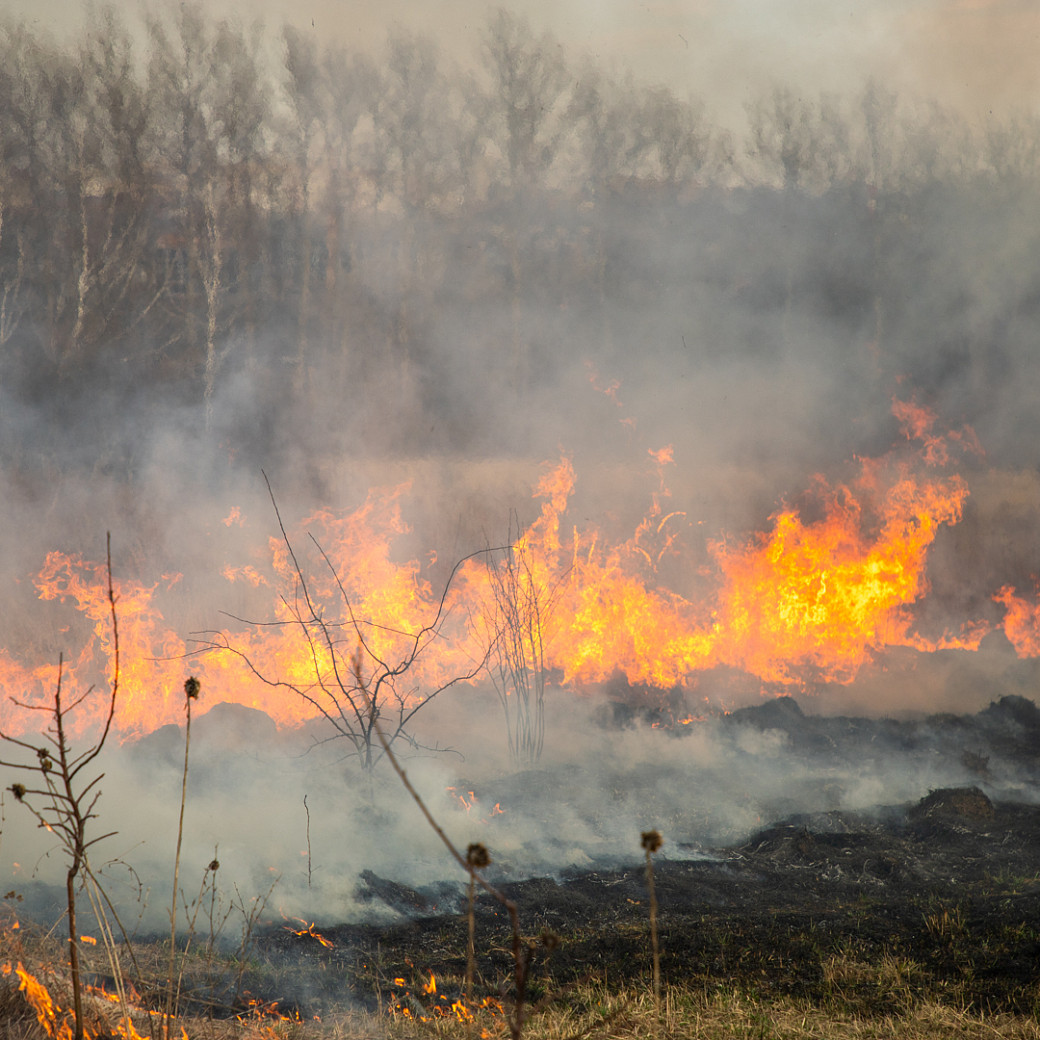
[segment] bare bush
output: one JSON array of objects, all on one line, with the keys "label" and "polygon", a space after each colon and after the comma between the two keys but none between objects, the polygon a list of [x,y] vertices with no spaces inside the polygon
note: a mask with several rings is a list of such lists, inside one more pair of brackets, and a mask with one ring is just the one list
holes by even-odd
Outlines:
[{"label": "bare bush", "polygon": [[524,541],[510,530],[511,545],[502,551],[487,549],[487,571],[491,597],[485,618],[489,639],[489,673],[503,707],[510,755],[515,764],[530,764],[540,760],[545,734],[544,699],[547,672],[545,639],[547,623],[552,610],[555,589],[540,579],[534,568],[530,550]]},{"label": "bare bush", "polygon": [[400,741],[418,746],[410,726],[415,716],[447,688],[473,679],[485,669],[489,650],[459,672],[423,688],[412,681],[418,663],[437,641],[445,639],[451,585],[465,563],[479,552],[456,562],[428,619],[411,629],[394,627],[360,615],[343,580],[329,556],[313,535],[310,540],[325,571],[322,582],[306,571],[286,529],[273,494],[271,498],[289,563],[293,586],[281,598],[289,619],[275,623],[290,627],[300,638],[309,663],[307,682],[273,677],[222,632],[205,649],[230,651],[238,655],[256,677],[269,685],[289,690],[317,712],[332,727],[331,739],[345,740],[363,769],[370,773],[384,756],[386,747]]}]

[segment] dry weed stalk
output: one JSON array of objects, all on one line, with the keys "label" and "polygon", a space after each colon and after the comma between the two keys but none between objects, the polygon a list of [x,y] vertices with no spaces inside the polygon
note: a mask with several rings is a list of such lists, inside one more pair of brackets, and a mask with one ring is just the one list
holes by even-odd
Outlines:
[{"label": "dry weed stalk", "polygon": [[472,1006],[472,1000],[475,971],[475,918],[476,872],[490,866],[491,860],[487,847],[480,843],[472,843],[467,847],[466,860],[469,874],[468,887],[467,913],[468,925],[467,964],[465,986],[465,998],[467,1005]]},{"label": "dry weed stalk", "polygon": [[641,833],[641,840],[646,858],[646,870],[649,900],[650,927],[652,951],[653,990],[658,1021],[660,1021],[662,1012],[661,991],[660,954],[658,936],[658,906],[656,896],[652,855],[661,848],[663,841],[661,833],[655,829]]},{"label": "dry weed stalk", "polygon": [[200,692],[200,681],[194,677],[189,677],[184,684],[186,715],[185,746],[180,807],[173,876],[173,888],[170,912],[170,947],[165,1012],[163,1019],[163,1035],[168,1040],[170,1019],[176,1014],[182,972],[177,971],[177,945],[176,938],[177,904],[179,885],[179,873],[182,849],[190,748],[191,714],[193,702],[198,699]]},{"label": "dry weed stalk", "polygon": [[107,595],[112,633],[113,676],[101,730],[89,747],[79,754],[73,751],[68,734],[69,716],[93,693],[93,686],[69,702],[63,700],[63,658],[59,657],[57,679],[52,703],[45,705],[30,705],[11,698],[14,704],[27,710],[44,712],[49,721],[43,735],[44,745],[40,747],[0,731],[0,740],[35,757],[35,763],[0,760],[0,766],[31,774],[36,787],[17,782],[8,787],[17,801],[26,806],[42,827],[55,835],[67,856],[66,887],[69,963],[74,1015],[73,1040],[83,1040],[84,1026],[76,893],[82,871],[92,877],[87,856],[88,849],[117,832],[110,832],[88,839],[87,831],[100,795],[98,786],[105,773],[100,773],[83,782],[82,774],[100,755],[109,734],[114,716],[119,684],[119,649],[116,599],[112,576],[110,534],[107,540]]},{"label": "dry weed stalk", "polygon": [[[524,939],[520,930],[518,908],[507,896],[488,882],[478,870],[476,860],[484,858],[477,852],[473,853],[474,862],[470,863],[470,857],[462,854],[447,835],[409,778],[383,732],[377,718],[374,725],[374,732],[390,765],[430,826],[462,869],[469,875],[471,884],[478,885],[501,905],[509,915],[512,929],[512,953],[514,968],[515,1001],[513,1014],[508,1018],[512,1040],[520,1040],[525,1019],[526,983],[534,945]],[[361,661],[359,652],[354,658],[358,688],[367,693],[360,671]],[[541,938],[542,944],[551,949],[556,945],[556,937],[546,933]]]},{"label": "dry weed stalk", "polygon": [[520,533],[519,523],[511,523],[509,534],[511,544],[504,549],[501,564],[496,559],[497,550],[487,548],[486,567],[493,598],[484,618],[491,650],[488,658],[495,663],[488,671],[504,710],[507,740],[511,757],[516,764],[533,764],[541,758],[545,735],[544,701],[546,678],[545,631],[555,601],[555,590],[540,583],[533,567],[529,549]]}]

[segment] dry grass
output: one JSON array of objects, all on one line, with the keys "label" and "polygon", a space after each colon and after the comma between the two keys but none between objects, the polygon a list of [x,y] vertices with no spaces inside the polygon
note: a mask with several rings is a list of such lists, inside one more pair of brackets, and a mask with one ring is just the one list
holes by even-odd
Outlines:
[{"label": "dry grass", "polygon": [[[723,1040],[730,1037],[745,1040],[907,1040],[984,1040],[1040,1040],[1040,1022],[1027,1016],[981,1015],[932,1003],[917,1005],[902,1014],[882,1017],[864,1017],[783,1000],[765,1002],[744,994],[665,990],[660,1028],[657,1019],[653,994],[649,990],[605,992],[591,988],[575,994],[569,1007],[545,1009],[531,1018],[523,1034],[529,1040],[635,1040],[646,1037],[688,1038],[692,1040]],[[464,1040],[468,1035],[465,1025],[447,1020],[435,1023],[385,1022],[380,1033],[365,1032],[352,1034],[357,1037],[378,1035],[395,1040],[420,1040],[434,1036],[448,1040]],[[492,1040],[499,1035],[492,1021],[474,1034]]]},{"label": "dry grass", "polygon": [[[621,990],[588,985],[566,991],[535,1010],[523,1029],[526,1040],[641,1040],[645,1037],[698,1040],[950,1040],[1040,1040],[1040,1021],[1026,1016],[984,1015],[931,1002],[916,1003],[898,1014],[875,1016],[781,999],[766,1001],[741,992],[670,988],[664,990],[660,1021],[651,989]],[[346,1010],[319,1021],[294,1021],[262,1016],[244,1019],[181,1018],[177,1022],[191,1040],[504,1040],[510,1032],[502,1015],[478,1012],[470,1024],[451,1017],[423,1020]],[[17,980],[10,974],[0,984],[0,1040],[46,1040],[47,1036],[17,990]],[[849,965],[836,972],[839,977],[864,968]],[[107,1035],[100,1021],[94,1036]],[[116,1027],[116,1016],[110,1013],[109,1031]],[[42,977],[46,968],[35,965]],[[147,1025],[138,1027],[147,1036]]]},{"label": "dry grass", "polygon": [[[873,957],[867,948],[849,947],[820,951],[820,982],[811,999],[761,993],[771,982],[765,975],[756,983],[724,981],[709,974],[688,976],[686,985],[663,986],[659,1014],[649,976],[643,985],[594,981],[566,986],[547,981],[541,1001],[530,1009],[523,1030],[524,1040],[726,1040],[987,1040],[1040,1040],[1040,1014],[983,1013],[961,1004],[964,996],[954,985],[932,979],[922,962],[888,951]],[[312,1021],[294,1020],[263,1012],[232,1018],[227,1008],[214,1007],[214,1014],[178,1017],[170,1034],[198,1040],[508,1040],[509,1024],[502,1012],[476,1011],[471,1022],[460,1021],[432,997],[422,998],[412,979],[414,1017],[431,1008],[425,1020],[387,1012],[393,996],[382,981],[382,1013],[359,1010],[343,991],[341,1007]],[[26,923],[18,929],[0,926],[0,965],[21,963],[46,986],[61,1008],[69,1005],[68,971],[62,965],[64,943],[57,925],[47,933]],[[47,1036],[19,990],[14,971],[0,977],[0,1040],[46,1040]],[[150,943],[137,949],[138,988],[142,1001],[160,1008],[167,950],[164,943]],[[287,961],[291,979],[258,961],[253,967],[256,992],[291,991],[297,976],[316,971],[315,963],[303,957]],[[84,1000],[92,1038],[117,1037],[118,1009],[88,990]],[[201,954],[186,961],[189,979],[196,984],[221,966]],[[102,950],[88,948],[83,951],[86,970],[104,971]],[[437,974],[442,993],[461,994],[463,979]],[[135,1028],[146,1038],[150,1033],[148,1012],[138,1007],[134,1013]],[[944,933],[959,938],[955,914],[938,915]],[[1040,990],[1033,1004],[1027,998],[1036,984],[1025,981],[1019,1008],[1040,1007]],[[359,994],[378,979],[353,978]],[[237,970],[234,958],[217,958],[231,975]]]},{"label": "dry grass", "polygon": [[[907,983],[916,965],[889,957],[874,965],[848,955],[829,959],[826,970],[831,998],[820,1004],[781,998],[767,1000],[734,989],[665,987],[659,1016],[651,987],[621,988],[592,983],[556,991],[534,1008],[523,1030],[526,1040],[638,1040],[645,1037],[699,1040],[930,1040],[998,1040],[1040,1040],[1040,1021],[1029,1016],[986,1015],[914,997]],[[506,1040],[510,1026],[502,1014],[478,1011],[470,1024],[449,1016],[420,1020],[399,1015],[377,1014],[346,1008],[319,1021],[295,1021],[262,1014],[244,1018],[180,1018],[177,1022],[191,1040]],[[64,1007],[68,999],[58,966],[62,942],[25,928],[0,934],[0,962],[21,963],[51,988],[54,999]],[[0,976],[0,1040],[46,1040],[47,1035],[17,989],[16,975]],[[90,998],[94,1036],[116,1035],[117,1009]],[[896,994],[893,1013],[865,1012],[859,994],[864,988]],[[138,1031],[148,1036],[147,1015],[135,1015]],[[163,953],[157,945],[153,959],[158,965]]]}]

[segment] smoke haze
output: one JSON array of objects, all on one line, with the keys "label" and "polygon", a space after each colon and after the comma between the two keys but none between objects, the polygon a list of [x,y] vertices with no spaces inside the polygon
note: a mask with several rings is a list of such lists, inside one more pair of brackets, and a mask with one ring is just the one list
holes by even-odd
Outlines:
[{"label": "smoke haze", "polygon": [[[976,649],[925,651],[871,634],[869,661],[849,684],[811,674],[793,688],[723,665],[663,691],[625,682],[550,685],[544,758],[523,771],[510,759],[499,700],[486,678],[447,690],[415,720],[419,744],[458,752],[408,756],[408,770],[462,845],[485,834],[502,869],[557,871],[628,854],[641,828],[660,825],[687,856],[736,840],[780,812],[872,807],[976,777],[942,737],[908,760],[893,749],[852,767],[793,744],[790,730],[713,716],[794,691],[806,714],[871,716],[968,712],[1036,688],[1038,657],[1010,643],[998,589],[1035,600],[1040,467],[1035,336],[1040,276],[1035,62],[1024,51],[1039,17],[1024,4],[883,3],[855,13],[827,4],[558,5],[493,14],[465,5],[363,7],[346,25],[340,5],[278,6],[273,0],[230,28],[191,4],[107,36],[66,25],[53,47],[35,26],[5,25],[1,116],[4,220],[0,237],[0,489],[4,664],[22,665],[16,680],[93,640],[98,620],[64,596],[43,600],[34,579],[52,550],[99,562],[110,531],[116,580],[149,589],[177,648],[156,644],[149,688],[158,721],[169,722],[197,649],[223,628],[243,639],[273,617],[284,587],[227,578],[250,569],[268,576],[279,527],[264,477],[294,538],[315,511],[350,515],[373,489],[403,486],[393,555],[439,589],[454,561],[523,530],[540,516],[545,463],[569,458],[577,478],[561,525],[619,545],[660,505],[678,545],[653,573],[653,591],[695,602],[717,576],[718,547],[758,546],[783,508],[820,513],[812,488],[851,486],[873,459],[919,462],[927,436],[943,439],[950,461],[925,470],[964,479],[968,494],[959,520],[936,525],[912,632],[933,640],[976,623],[988,632]],[[421,887],[444,879],[444,853],[384,771],[373,785],[335,742],[309,750],[321,727],[277,728],[219,683],[204,686],[192,763],[187,864],[211,860],[250,897],[281,877],[274,903],[291,915],[388,913],[366,901],[356,878],[366,868]],[[163,728],[109,751],[102,815],[120,821],[113,848],[151,880],[170,864],[183,750],[180,733]],[[6,805],[1,855],[17,883],[59,867],[18,806]],[[992,790],[1033,798],[1033,782],[993,760]],[[917,402],[935,425],[913,438],[893,413],[893,400]],[[500,92],[511,68],[527,77],[518,97]],[[182,83],[178,45],[198,75]],[[711,715],[679,736],[682,715]],[[265,34],[243,28],[260,12]]]}]

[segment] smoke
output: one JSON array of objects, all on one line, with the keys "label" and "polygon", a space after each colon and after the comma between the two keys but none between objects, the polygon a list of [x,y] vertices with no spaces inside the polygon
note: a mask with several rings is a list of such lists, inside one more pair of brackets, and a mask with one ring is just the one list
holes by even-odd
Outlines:
[{"label": "smoke", "polygon": [[[458,850],[478,840],[492,850],[492,880],[602,868],[638,859],[640,832],[655,827],[666,835],[663,856],[678,859],[713,857],[780,819],[882,811],[944,787],[980,784],[996,799],[1035,801],[1040,791],[1030,748],[1040,716],[1032,702],[1008,698],[973,717],[933,716],[912,721],[812,717],[787,698],[725,716],[709,715],[672,729],[624,723],[598,699],[551,694],[545,756],[535,768],[514,772],[501,756],[502,722],[489,690],[477,690],[431,708],[426,735],[445,740],[439,753],[404,752],[409,778]],[[262,920],[298,928],[298,922],[393,921],[402,913],[452,912],[461,905],[465,879],[402,786],[386,773],[361,777],[322,728],[280,733],[262,713],[223,705],[193,724],[178,913],[184,929],[207,935],[213,897],[220,919],[231,908],[222,940],[235,943],[255,900],[265,901]],[[164,932],[168,919],[184,752],[184,730],[171,726],[106,753],[96,828],[119,830],[91,852],[91,866],[103,879],[127,926],[145,934]],[[11,807],[5,824],[4,847],[17,850],[11,879],[36,914],[60,913],[61,898],[39,881],[60,882],[62,865],[52,839]],[[381,882],[407,887],[388,899]]]},{"label": "smoke", "polygon": [[[914,629],[933,638],[973,621],[993,628],[976,651],[887,648],[848,684],[808,681],[798,701],[813,718],[978,711],[994,699],[1035,689],[1037,662],[1018,658],[1000,629],[999,588],[1036,592],[1035,518],[1040,507],[1035,326],[1037,305],[1035,129],[1000,112],[974,123],[928,102],[951,97],[978,108],[1035,91],[1034,64],[1012,56],[1035,16],[1012,5],[879,5],[840,28],[814,4],[793,5],[790,23],[749,4],[657,7],[655,23],[620,7],[589,29],[574,6],[553,14],[602,71],[625,38],[632,66],[675,78],[674,95],[636,82],[641,109],[607,111],[598,134],[618,163],[605,173],[575,89],[591,73],[553,44],[568,73],[526,160],[509,169],[507,141],[463,134],[472,85],[445,61],[443,107],[459,138],[376,148],[399,129],[369,87],[338,226],[328,217],[324,167],[309,186],[310,213],[285,146],[242,163],[273,181],[262,247],[239,239],[213,344],[202,333],[205,292],[140,294],[142,305],[99,342],[77,341],[52,312],[80,281],[48,282],[70,238],[34,255],[32,292],[22,287],[18,239],[0,239],[0,286],[25,312],[0,361],[0,554],[6,654],[34,668],[76,654],[95,627],[68,603],[40,600],[32,579],[53,549],[99,561],[111,532],[115,578],[154,587],[167,626],[190,650],[212,630],[271,621],[277,597],[224,572],[266,564],[280,533],[267,482],[289,530],[319,509],[349,514],[373,488],[408,484],[396,557],[419,562],[433,585],[464,555],[503,540],[539,515],[532,491],[546,461],[568,456],[578,476],[565,523],[617,542],[629,537],[658,495],[676,515],[683,551],[654,577],[665,592],[694,599],[712,573],[711,543],[752,544],[783,506],[808,509],[818,474],[835,486],[890,450],[914,451],[891,411],[894,396],[929,407],[969,490],[962,519],[937,531]],[[641,829],[660,825],[676,855],[708,854],[784,813],[869,808],[977,777],[939,736],[918,756],[883,742],[854,762],[791,736],[806,720],[768,726],[710,715],[789,691],[716,667],[681,691],[552,689],[544,759],[519,774],[510,763],[498,698],[484,681],[448,690],[416,720],[420,743],[456,752],[408,756],[407,770],[458,845],[486,839],[501,871],[558,871],[632,856]],[[392,915],[358,880],[365,869],[419,888],[451,881],[445,853],[396,784],[363,776],[317,725],[277,731],[266,717],[219,704],[237,691],[208,687],[193,737],[184,876],[195,879],[217,857],[222,893],[264,894],[289,917]],[[102,819],[119,821],[104,855],[132,865],[150,892],[145,900],[119,864],[106,869],[145,929],[165,920],[182,760],[181,734],[165,729],[107,752]],[[61,872],[47,836],[9,806],[0,851],[17,884]],[[446,19],[479,68],[481,19],[459,6]],[[176,657],[143,695],[165,704],[195,663]],[[896,61],[918,95],[888,98],[867,76]],[[289,103],[279,84],[264,133],[284,144]],[[683,105],[684,89],[726,79],[740,94],[703,93],[708,112]],[[1033,789],[993,761],[994,788],[1033,798]],[[158,194],[152,202],[163,242],[182,212]],[[651,728],[652,710],[678,696],[672,728]],[[11,193],[5,227],[36,212]],[[383,23],[361,31],[384,63]],[[316,3],[314,33],[336,13]],[[896,25],[903,50],[881,60]]]}]

